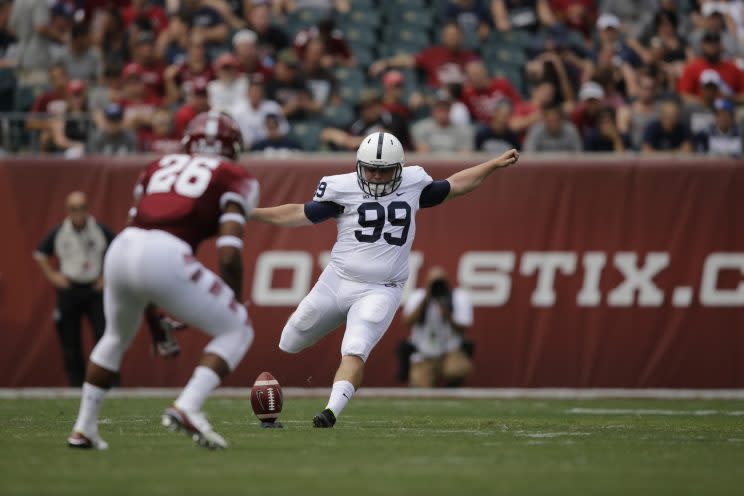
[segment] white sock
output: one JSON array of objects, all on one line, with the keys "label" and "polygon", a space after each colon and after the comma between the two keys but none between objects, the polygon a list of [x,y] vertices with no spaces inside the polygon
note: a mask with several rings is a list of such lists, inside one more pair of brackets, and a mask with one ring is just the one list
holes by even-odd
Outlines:
[{"label": "white sock", "polygon": [[220,378],[216,372],[210,368],[203,366],[197,366],[190,380],[175,403],[176,407],[183,410],[190,411],[200,411],[204,403],[209,395],[221,382]]},{"label": "white sock", "polygon": [[355,389],[351,382],[344,380],[340,381],[334,382],[329,400],[326,407],[332,411],[337,418],[340,415],[342,411],[353,396]]},{"label": "white sock", "polygon": [[108,390],[96,386],[86,382],[82,385],[82,391],[80,407],[78,416],[74,426],[74,431],[80,432],[92,436],[98,434],[98,427],[97,425],[99,412],[103,402],[104,397]]}]

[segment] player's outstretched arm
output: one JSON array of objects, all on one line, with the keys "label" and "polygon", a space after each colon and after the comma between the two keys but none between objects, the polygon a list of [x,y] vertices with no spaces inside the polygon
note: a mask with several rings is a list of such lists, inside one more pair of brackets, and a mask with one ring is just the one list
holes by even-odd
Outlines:
[{"label": "player's outstretched arm", "polygon": [[295,227],[309,225],[313,223],[305,216],[304,204],[286,204],[278,206],[265,208],[257,208],[252,211],[249,219],[283,227]]},{"label": "player's outstretched arm", "polygon": [[449,199],[469,193],[475,189],[493,172],[497,169],[509,166],[517,162],[519,158],[519,152],[515,149],[511,149],[498,157],[472,167],[465,169],[454,174],[446,179],[450,184],[450,191],[447,197]]}]

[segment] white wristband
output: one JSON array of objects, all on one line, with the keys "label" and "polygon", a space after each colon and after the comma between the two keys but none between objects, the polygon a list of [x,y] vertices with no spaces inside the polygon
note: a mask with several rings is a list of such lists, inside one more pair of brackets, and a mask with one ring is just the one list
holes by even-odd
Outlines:
[{"label": "white wristband", "polygon": [[243,241],[236,236],[230,235],[224,235],[217,238],[216,243],[217,248],[226,247],[233,247],[238,249],[242,249],[243,245]]},{"label": "white wristband", "polygon": [[227,221],[236,222],[240,224],[245,225],[245,217],[241,214],[234,212],[227,212],[229,213],[224,213],[220,216],[219,221],[220,223],[229,222]]}]

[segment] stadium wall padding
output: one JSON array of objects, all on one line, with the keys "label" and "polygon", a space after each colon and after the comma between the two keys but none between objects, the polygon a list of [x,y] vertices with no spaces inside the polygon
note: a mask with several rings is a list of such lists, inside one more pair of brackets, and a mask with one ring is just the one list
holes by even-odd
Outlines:
[{"label": "stadium wall padding", "polygon": [[[633,157],[591,160],[560,157],[547,160],[523,159],[518,166],[494,173],[475,193],[418,213],[413,282],[422,285],[427,268],[442,264],[459,284],[470,289],[476,303],[474,327],[467,332],[475,343],[475,371],[467,385],[483,387],[654,387],[744,388],[744,168],[736,161],[668,158],[648,159]],[[0,332],[0,387],[65,386],[60,350],[52,320],[55,295],[31,256],[44,234],[64,217],[64,198],[72,189],[87,192],[93,215],[117,231],[124,227],[134,181],[147,159],[93,157],[77,160],[6,157],[0,161]],[[302,354],[287,355],[276,348],[284,322],[320,273],[323,253],[329,251],[335,239],[335,224],[331,223],[286,230],[256,223],[247,224],[244,295],[253,301],[249,309],[257,335],[252,348],[226,385],[248,387],[262,370],[271,371],[285,386],[329,386],[339,358],[341,329]],[[246,158],[244,162],[261,182],[261,206],[309,201],[321,176],[353,171],[353,156],[296,158],[283,160]],[[195,330],[179,333],[183,351],[178,359],[166,361],[151,355],[148,333],[140,332],[124,361],[121,384],[128,386],[175,386],[185,384],[207,339]],[[371,386],[396,386],[396,347],[407,332],[398,316],[368,362],[365,383]],[[434,178],[444,178],[476,159],[460,161],[454,158],[421,161]],[[204,243],[198,255],[210,268],[216,267],[213,242]],[[85,345],[90,348],[90,333],[86,330]]]}]

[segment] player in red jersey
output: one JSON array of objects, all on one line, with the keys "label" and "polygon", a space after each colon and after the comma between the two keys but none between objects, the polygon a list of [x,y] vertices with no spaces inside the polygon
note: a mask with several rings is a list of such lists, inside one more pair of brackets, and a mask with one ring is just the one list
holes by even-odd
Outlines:
[{"label": "player in red jersey", "polygon": [[[107,323],[104,335],[92,351],[83,388],[79,415],[67,443],[71,447],[107,449],[98,432],[97,420],[102,401],[120,367],[122,357],[135,336],[145,308],[151,303],[165,310],[176,318],[213,336],[190,380],[172,407],[166,409],[162,417],[163,426],[184,431],[200,445],[213,449],[227,447],[225,440],[214,431],[201,410],[203,404],[225,375],[238,365],[252,342],[253,330],[245,308],[240,302],[242,286],[242,238],[244,221],[258,202],[258,183],[248,172],[230,161],[237,157],[242,144],[239,128],[229,116],[214,111],[196,116],[185,131],[183,154],[167,155],[146,167],[137,182],[131,223],[110,245],[104,263],[104,307]],[[193,256],[201,241],[216,235],[219,259],[220,277],[206,268]]]}]

